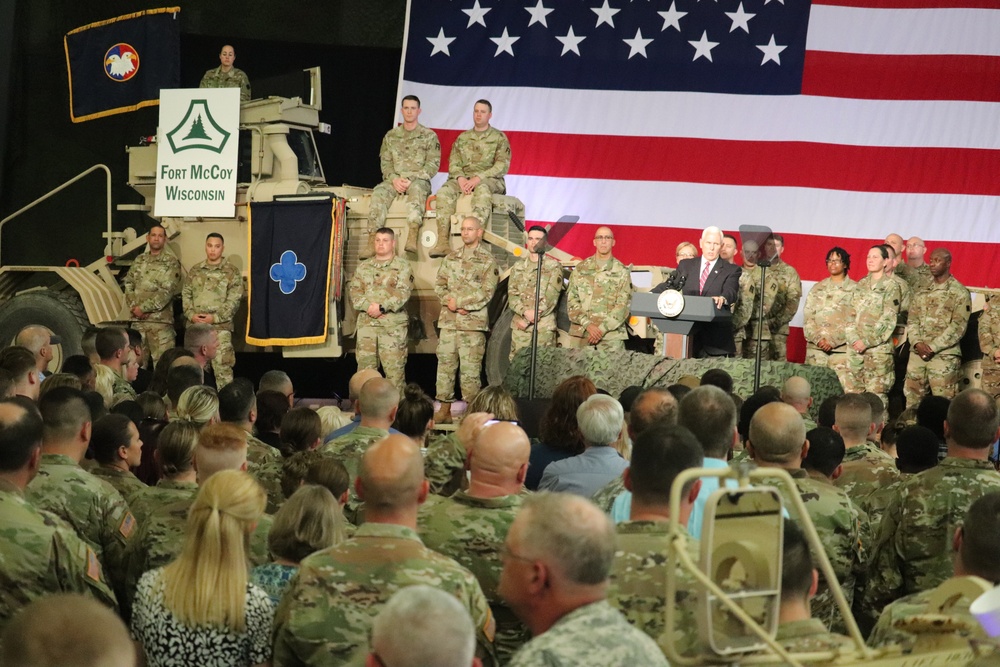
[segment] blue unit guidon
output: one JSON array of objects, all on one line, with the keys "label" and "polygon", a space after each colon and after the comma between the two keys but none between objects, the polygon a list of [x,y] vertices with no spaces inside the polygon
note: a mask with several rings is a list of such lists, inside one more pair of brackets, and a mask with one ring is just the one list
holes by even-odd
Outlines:
[{"label": "blue unit guidon", "polygon": [[256,345],[296,345],[321,343],[327,340],[331,285],[338,280],[339,270],[333,272],[336,231],[343,209],[335,199],[311,200],[299,201],[259,202],[249,205],[249,261],[247,342]]}]

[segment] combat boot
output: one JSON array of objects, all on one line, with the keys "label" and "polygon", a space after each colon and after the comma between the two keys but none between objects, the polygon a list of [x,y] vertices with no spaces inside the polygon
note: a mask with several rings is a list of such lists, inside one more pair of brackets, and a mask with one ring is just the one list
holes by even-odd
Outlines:
[{"label": "combat boot", "polygon": [[375,255],[375,232],[369,231],[367,243],[359,252],[359,259],[363,260],[371,258]]},{"label": "combat boot", "polygon": [[416,254],[418,252],[418,248],[417,244],[420,232],[420,223],[416,222],[410,222],[408,225],[407,238],[404,250],[408,253],[412,253]]},{"label": "combat boot", "polygon": [[429,255],[432,258],[444,257],[451,252],[450,240],[451,230],[451,224],[450,219],[441,220],[437,219],[437,244],[430,250]]},{"label": "combat boot", "polygon": [[445,424],[449,424],[453,423],[451,412],[451,402],[445,402],[440,402],[440,406],[433,416],[433,419],[436,425]]}]

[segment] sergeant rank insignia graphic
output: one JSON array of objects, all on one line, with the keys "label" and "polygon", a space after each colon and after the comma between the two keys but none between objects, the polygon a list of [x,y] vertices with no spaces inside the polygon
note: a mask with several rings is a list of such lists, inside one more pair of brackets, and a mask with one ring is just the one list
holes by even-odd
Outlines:
[{"label": "sergeant rank insignia graphic", "polygon": [[104,68],[108,77],[114,81],[119,82],[129,81],[138,71],[140,63],[139,56],[136,50],[131,46],[125,43],[117,43],[106,52],[104,59]]}]

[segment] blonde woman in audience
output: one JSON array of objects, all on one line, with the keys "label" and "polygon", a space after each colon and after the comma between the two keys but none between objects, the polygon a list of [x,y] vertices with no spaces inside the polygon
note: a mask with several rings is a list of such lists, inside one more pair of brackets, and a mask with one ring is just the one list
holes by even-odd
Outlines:
[{"label": "blonde woman in audience", "polygon": [[219,401],[217,391],[205,385],[198,385],[187,388],[180,396],[176,408],[172,414],[172,419],[188,421],[194,424],[200,428],[208,424],[219,423]]},{"label": "blonde woman in audience", "polygon": [[64,386],[69,386],[76,389],[82,389],[82,384],[80,378],[72,373],[56,373],[46,377],[41,383],[39,393],[39,401],[46,392],[57,387]]},{"label": "blonde woman in audience", "polygon": [[95,389],[102,397],[104,401],[105,407],[111,407],[113,395],[114,380],[115,374],[111,368],[102,364],[94,364],[95,378]]},{"label": "blonde woman in audience", "polygon": [[274,515],[274,522],[268,535],[268,547],[275,561],[254,568],[251,573],[251,581],[266,591],[276,607],[292,576],[297,572],[301,560],[315,552],[340,543],[347,537],[345,529],[346,524],[340,504],[328,489],[318,485],[305,485],[297,489]]},{"label": "blonde woman in audience", "polygon": [[266,501],[265,491],[246,472],[225,470],[214,474],[203,484],[189,512],[184,546],[179,557],[168,565],[145,573],[139,581],[131,623],[133,635],[143,647],[148,666],[247,667],[270,664],[273,606],[266,592],[251,582],[247,565],[249,539],[263,512]]}]

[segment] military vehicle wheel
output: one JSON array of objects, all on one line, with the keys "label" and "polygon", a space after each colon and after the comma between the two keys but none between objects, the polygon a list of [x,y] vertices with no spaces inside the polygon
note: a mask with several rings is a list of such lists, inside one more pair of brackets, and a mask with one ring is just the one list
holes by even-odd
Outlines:
[{"label": "military vehicle wheel", "polygon": [[511,325],[514,313],[506,308],[493,324],[486,349],[485,364],[488,383],[493,386],[502,384],[509,365],[509,358],[511,346]]},{"label": "military vehicle wheel", "polygon": [[61,344],[54,348],[53,368],[61,367],[62,359],[68,356],[82,353],[81,341],[84,330],[89,324],[82,303],[76,293],[47,290],[40,290],[20,294],[0,304],[0,341],[12,342],[20,330],[29,325],[41,325],[47,327],[55,334],[61,338]]}]

